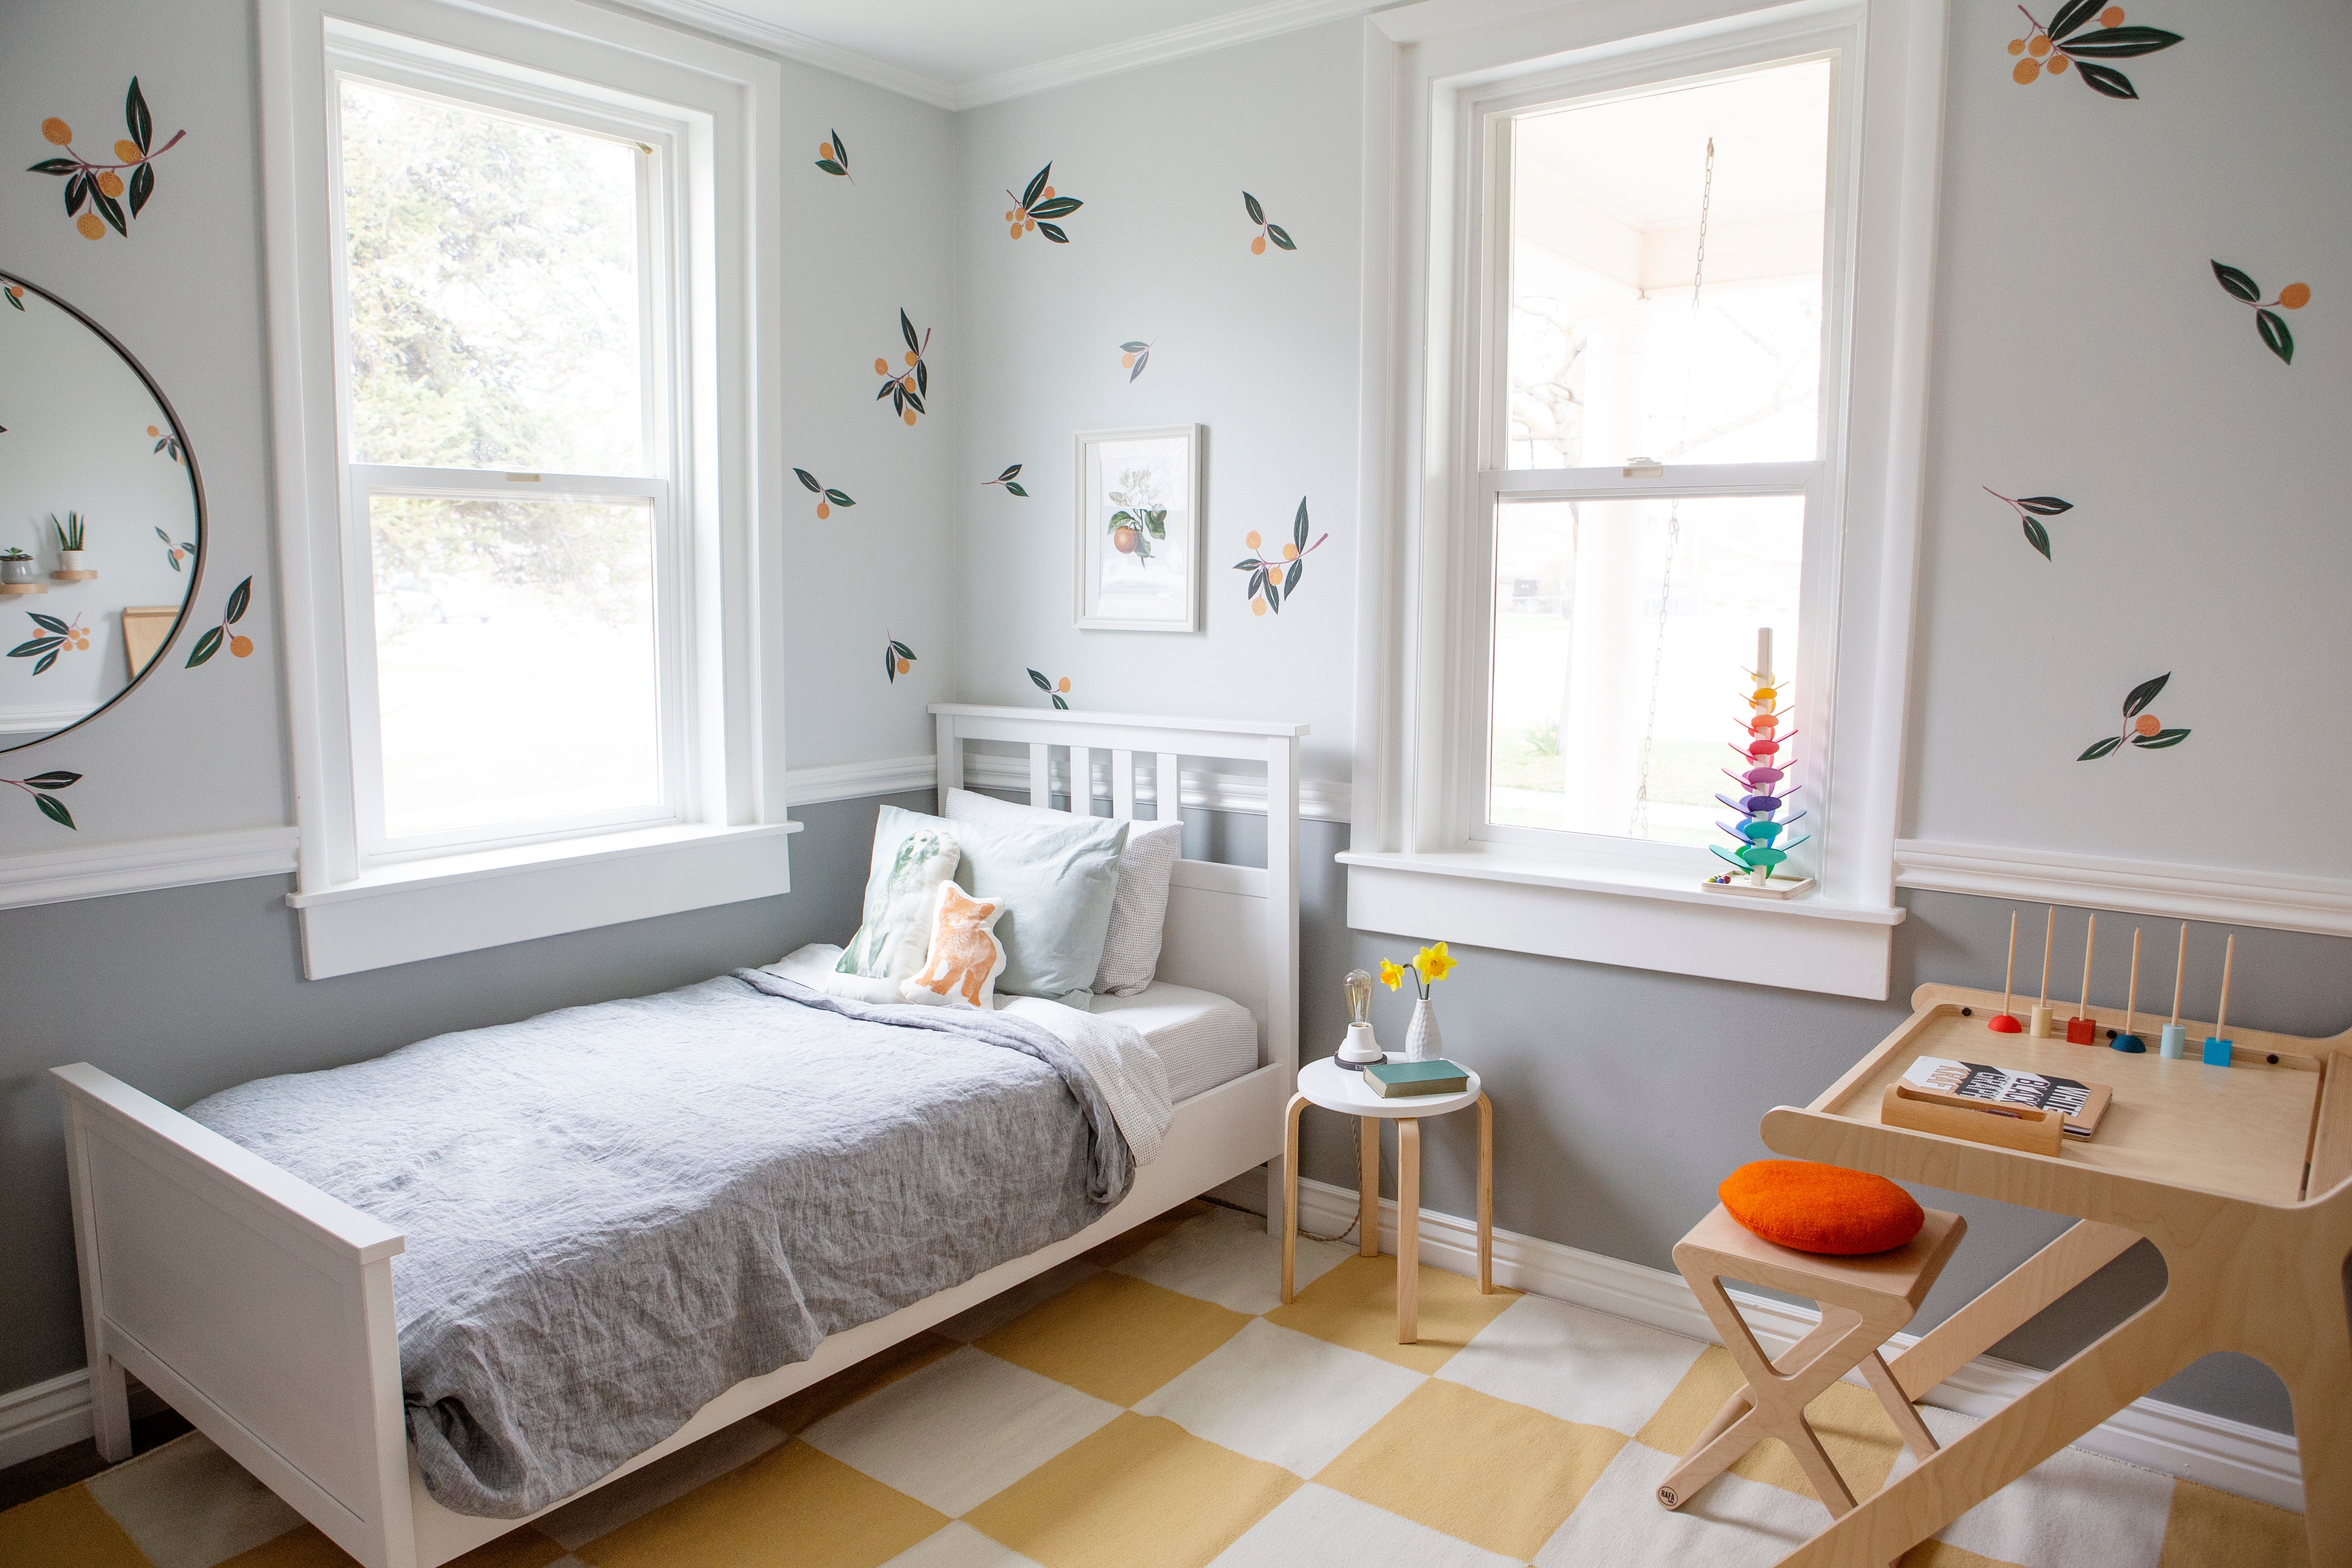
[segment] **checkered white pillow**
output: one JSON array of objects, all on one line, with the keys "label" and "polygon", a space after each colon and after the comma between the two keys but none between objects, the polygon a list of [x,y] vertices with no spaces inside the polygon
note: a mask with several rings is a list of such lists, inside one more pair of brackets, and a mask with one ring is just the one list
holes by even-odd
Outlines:
[{"label": "checkered white pillow", "polygon": [[[1152,982],[1160,954],[1173,866],[1181,854],[1181,823],[1132,821],[1120,859],[1105,945],[1091,990],[1099,994],[1134,995]],[[950,821],[1013,821],[1038,817],[1065,818],[1067,814],[1009,802],[960,789],[950,789],[942,814]]]}]

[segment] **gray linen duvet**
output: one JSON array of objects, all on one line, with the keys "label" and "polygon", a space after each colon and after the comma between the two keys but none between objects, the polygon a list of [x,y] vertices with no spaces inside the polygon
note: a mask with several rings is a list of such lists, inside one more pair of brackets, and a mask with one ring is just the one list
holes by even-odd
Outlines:
[{"label": "gray linen duvet", "polygon": [[521,1023],[439,1037],[348,1068],[248,1082],[190,1106],[189,1116],[407,1237],[393,1271],[408,1427],[428,1491],[454,1511],[523,1517],[589,1484],[665,1436],[732,1384],[807,1358],[825,1335],[870,1321],[1079,1230],[1124,1195],[1133,1177],[1129,1150],[1098,1089],[1062,1041],[1038,1025],[1002,1015],[936,1008],[874,1009],[748,969],[664,994],[556,1012]]}]

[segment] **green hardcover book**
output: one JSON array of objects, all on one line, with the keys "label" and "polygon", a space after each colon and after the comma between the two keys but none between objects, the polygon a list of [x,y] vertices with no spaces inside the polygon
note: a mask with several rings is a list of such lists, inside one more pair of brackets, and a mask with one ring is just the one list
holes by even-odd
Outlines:
[{"label": "green hardcover book", "polygon": [[1387,1098],[1441,1095],[1463,1092],[1469,1082],[1464,1068],[1442,1058],[1429,1061],[1378,1063],[1363,1068],[1363,1078],[1375,1093]]}]

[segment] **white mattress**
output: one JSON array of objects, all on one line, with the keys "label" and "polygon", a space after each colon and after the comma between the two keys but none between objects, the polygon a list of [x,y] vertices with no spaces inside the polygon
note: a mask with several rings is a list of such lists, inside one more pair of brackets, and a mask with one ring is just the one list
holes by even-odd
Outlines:
[{"label": "white mattress", "polygon": [[[1213,993],[1156,981],[1133,996],[1097,995],[1090,1010],[1094,1015],[1112,1017],[1139,1032],[1160,1058],[1167,1071],[1171,1100],[1179,1102],[1254,1070],[1257,1065],[1258,1034],[1255,1016],[1237,1003]],[[811,944],[766,967],[772,972],[813,984],[832,969],[842,950],[837,945]]]},{"label": "white mattress", "polygon": [[1238,1004],[1219,994],[1156,980],[1133,996],[1097,995],[1091,1008],[1093,1015],[1111,1017],[1139,1031],[1160,1057],[1168,1073],[1171,1100],[1180,1101],[1254,1070],[1257,1065],[1258,1034],[1255,1016]]}]

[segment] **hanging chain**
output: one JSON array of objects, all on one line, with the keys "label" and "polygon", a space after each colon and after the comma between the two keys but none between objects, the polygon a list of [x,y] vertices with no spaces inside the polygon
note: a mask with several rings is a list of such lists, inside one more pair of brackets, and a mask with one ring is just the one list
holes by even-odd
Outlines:
[{"label": "hanging chain", "polygon": [[[1670,500],[1664,570],[1663,574],[1648,709],[1640,759],[1637,788],[1630,830],[1633,837],[1646,837],[1657,705],[1665,648],[1667,616],[1679,539],[1679,499]],[[1716,150],[1711,135],[1706,143],[1700,217],[1695,261],[1690,324],[1691,342],[1685,355],[1685,376],[1682,405],[1683,435],[1687,437],[1693,367],[1696,360],[1699,303],[1709,222]]]}]

